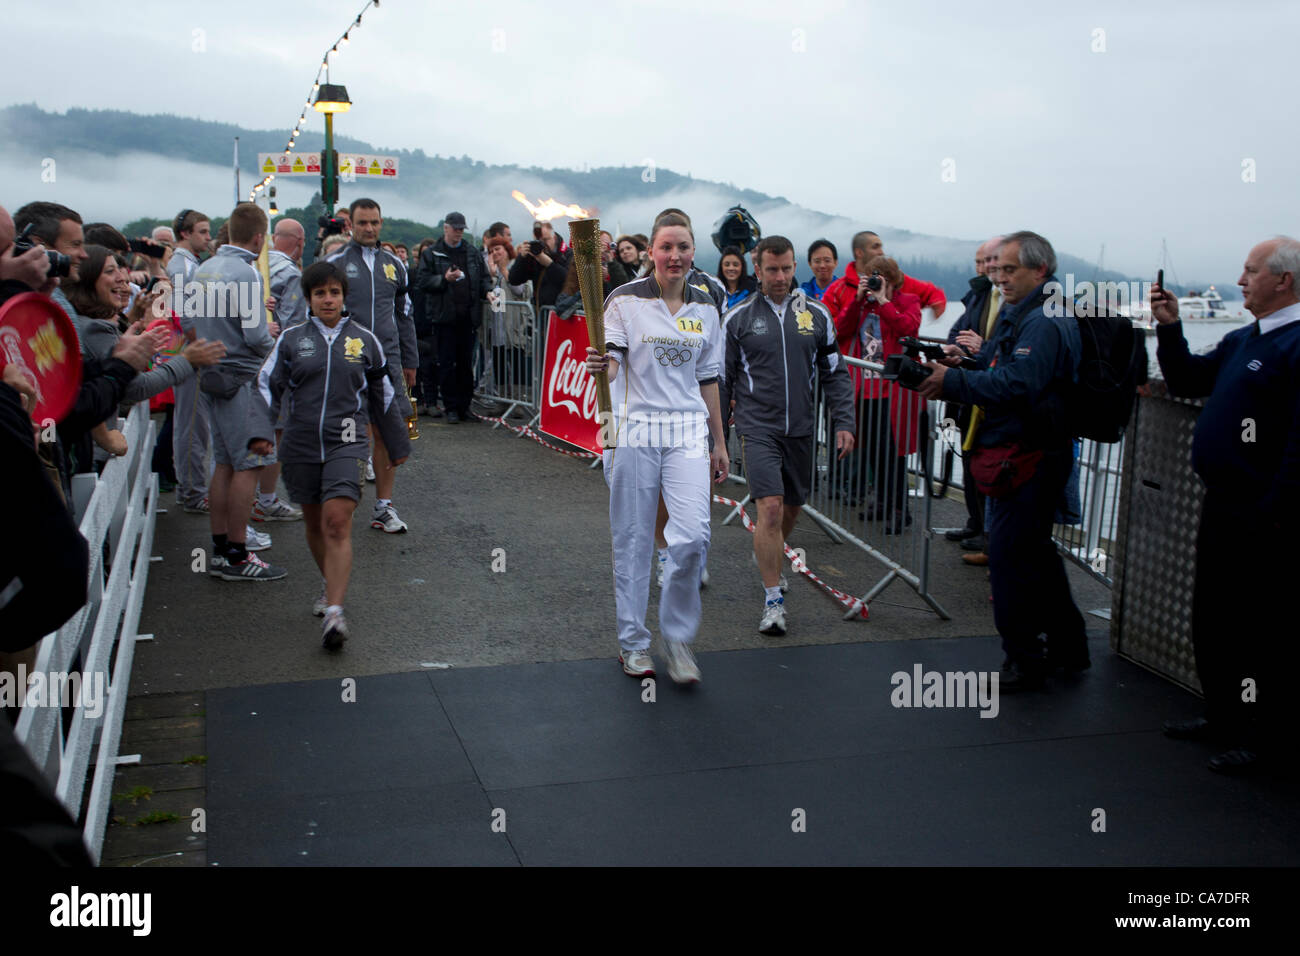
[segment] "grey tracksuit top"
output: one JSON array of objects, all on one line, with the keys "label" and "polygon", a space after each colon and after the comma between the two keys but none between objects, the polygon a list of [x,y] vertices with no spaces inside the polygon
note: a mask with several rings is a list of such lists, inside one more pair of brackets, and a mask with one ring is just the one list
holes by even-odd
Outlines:
[{"label": "grey tracksuit top", "polygon": [[319,463],[338,458],[364,459],[369,455],[368,426],[373,421],[393,460],[410,455],[410,443],[406,425],[393,401],[395,393],[388,372],[386,355],[377,337],[362,325],[345,316],[332,331],[311,314],[307,321],[282,332],[258,377],[258,387],[276,421],[281,403],[288,402],[288,418],[277,453],[279,461],[298,464]]},{"label": "grey tracksuit top", "polygon": [[383,345],[386,357],[401,368],[419,368],[418,344],[413,320],[407,313],[405,302],[408,281],[406,269],[400,259],[380,247],[375,247],[372,266],[367,264],[364,247],[353,241],[326,259],[344,270],[348,283],[346,306],[350,317],[373,332]]},{"label": "grey tracksuit top", "polygon": [[788,295],[783,303],[783,316],[778,318],[765,296],[757,292],[731,311],[725,319],[726,363],[721,397],[724,420],[730,400],[735,399],[734,419],[736,429],[744,435],[767,434],[809,436],[815,430],[814,384],[820,375],[823,393],[831,413],[834,430],[854,430],[855,414],[852,385],[836,345],[834,324],[828,310],[817,300],[807,296],[800,311],[796,295]]},{"label": "grey tracksuit top", "polygon": [[275,313],[276,320],[282,330],[306,321],[307,313],[307,304],[302,292],[301,281],[301,270],[286,254],[276,250],[270,250],[268,256],[268,271],[270,282],[270,294],[277,302]]},{"label": "grey tracksuit top", "polygon": [[252,381],[275,343],[268,328],[261,276],[253,264],[257,256],[243,248],[229,244],[223,246],[195,271],[190,282],[201,289],[203,295],[185,295],[182,327],[194,329],[200,339],[224,342],[227,351],[220,363],[222,368],[236,372],[241,380]]}]

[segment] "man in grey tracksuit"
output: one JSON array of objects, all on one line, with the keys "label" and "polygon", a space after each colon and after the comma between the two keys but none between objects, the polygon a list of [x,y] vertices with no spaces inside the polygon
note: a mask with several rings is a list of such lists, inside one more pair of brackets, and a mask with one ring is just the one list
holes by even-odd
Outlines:
[{"label": "man in grey tracksuit", "polygon": [[[172,435],[174,467],[177,478],[176,500],[186,512],[201,513],[208,509],[208,490],[211,468],[207,453],[210,443],[208,424],[199,409],[197,376],[175,385]],[[185,317],[183,306],[185,291],[199,265],[198,254],[206,249],[210,236],[210,223],[205,215],[185,208],[177,217],[173,225],[177,243],[167,266],[167,276],[173,290],[173,302],[182,306],[174,309],[188,340],[194,339],[192,319]]]},{"label": "man in grey tracksuit", "polygon": [[[351,319],[371,331],[383,346],[399,412],[405,418],[411,414],[406,388],[413,385],[419,364],[418,345],[414,324],[405,307],[408,280],[405,266],[398,257],[379,246],[382,219],[379,204],[370,199],[358,199],[351,204],[352,241],[326,260],[341,267],[347,279],[346,306]],[[382,435],[372,436],[374,472],[377,498],[370,527],[390,533],[400,533],[408,530],[391,503],[396,478]]]},{"label": "man in grey tracksuit", "polygon": [[759,512],[753,546],[765,589],[765,606],[759,629],[763,634],[782,635],[786,629],[779,565],[785,540],[792,531],[811,484],[816,413],[814,386],[819,380],[828,405],[841,459],[853,448],[855,420],[852,385],[837,348],[834,323],[827,308],[801,291],[789,294],[796,262],[792,244],[782,236],[769,236],[757,245],[761,290],[729,313],[726,322],[726,369],[721,396],[723,415],[734,399],[734,423],[740,437],[746,480]]},{"label": "man in grey tracksuit", "polygon": [[230,240],[196,270],[192,281],[196,295],[185,297],[185,318],[200,338],[224,342],[227,354],[216,367],[205,369],[200,376],[200,413],[206,412],[212,440],[215,465],[209,492],[211,502],[210,519],[214,548],[211,570],[224,580],[271,580],[284,577],[285,570],[266,564],[246,549],[246,530],[256,488],[264,467],[275,461],[273,424],[266,403],[254,386],[258,372],[272,348],[278,327],[268,323],[262,279],[254,264],[267,238],[267,214],[253,203],[239,203],[229,219]]}]

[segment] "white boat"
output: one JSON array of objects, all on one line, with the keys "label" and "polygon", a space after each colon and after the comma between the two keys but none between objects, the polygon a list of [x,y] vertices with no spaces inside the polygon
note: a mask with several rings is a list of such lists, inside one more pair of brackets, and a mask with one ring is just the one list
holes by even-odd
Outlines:
[{"label": "white boat", "polygon": [[1182,321],[1233,321],[1243,317],[1242,311],[1230,312],[1214,286],[1210,286],[1204,293],[1192,292],[1187,296],[1178,298],[1179,314]]}]

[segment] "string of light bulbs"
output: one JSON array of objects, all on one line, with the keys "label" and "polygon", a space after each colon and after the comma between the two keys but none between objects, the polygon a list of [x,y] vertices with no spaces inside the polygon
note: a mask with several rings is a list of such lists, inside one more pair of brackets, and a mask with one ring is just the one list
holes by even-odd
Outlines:
[{"label": "string of light bulbs", "polygon": [[[362,18],[371,6],[378,8],[381,0],[369,0],[338,39],[324,55],[300,115],[294,126],[287,143],[282,153],[286,155],[292,154],[296,140],[304,127],[307,112],[312,106],[312,96],[320,89],[322,72],[328,82],[330,58],[338,53],[341,47],[347,46],[350,40],[350,33],[362,25]],[[275,178],[275,174],[268,174],[249,191],[249,201],[255,201],[259,193],[267,187]]]}]

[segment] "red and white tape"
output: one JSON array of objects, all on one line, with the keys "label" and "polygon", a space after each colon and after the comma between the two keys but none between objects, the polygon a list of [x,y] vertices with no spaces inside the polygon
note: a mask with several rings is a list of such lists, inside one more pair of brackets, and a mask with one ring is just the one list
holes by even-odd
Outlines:
[{"label": "red and white tape", "polygon": [[[794,570],[804,575],[836,599],[842,606],[858,613],[863,620],[869,619],[869,606],[855,596],[841,591],[819,578],[789,545],[785,543],[784,552]],[[745,528],[754,534],[755,528],[752,520],[739,502],[716,494],[712,496],[714,502],[737,508]]]},{"label": "red and white tape", "polygon": [[572,457],[583,459],[593,459],[600,456],[588,451],[575,451],[559,447],[541,438],[539,434],[527,425],[520,426],[511,424],[503,419],[495,417],[481,416],[483,421],[498,423],[515,433],[529,437],[546,447],[559,453]]}]

